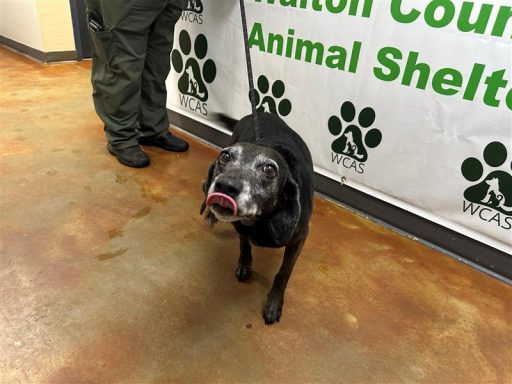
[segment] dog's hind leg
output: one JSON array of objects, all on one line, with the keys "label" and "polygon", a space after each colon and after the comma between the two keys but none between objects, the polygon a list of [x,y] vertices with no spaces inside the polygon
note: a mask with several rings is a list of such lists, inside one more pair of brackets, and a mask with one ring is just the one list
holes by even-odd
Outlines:
[{"label": "dog's hind leg", "polygon": [[284,302],[284,294],[288,281],[297,259],[301,251],[305,241],[305,237],[303,239],[295,243],[286,245],[283,262],[279,271],[275,277],[272,288],[267,297],[266,304],[263,311],[263,317],[265,321],[265,324],[269,325],[280,319]]},{"label": "dog's hind leg", "polygon": [[240,255],[236,271],[236,275],[237,279],[241,282],[245,282],[250,278],[251,274],[252,258],[251,245],[248,238],[244,236],[240,235]]}]

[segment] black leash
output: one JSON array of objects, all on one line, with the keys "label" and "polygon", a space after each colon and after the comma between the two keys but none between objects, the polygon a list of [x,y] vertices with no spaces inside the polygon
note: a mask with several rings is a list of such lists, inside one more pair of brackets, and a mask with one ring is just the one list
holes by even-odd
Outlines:
[{"label": "black leash", "polygon": [[245,50],[246,58],[246,62],[248,75],[249,89],[249,96],[251,104],[253,125],[255,132],[256,139],[260,139],[260,134],[257,111],[256,108],[256,91],[254,87],[252,68],[252,64],[251,59],[248,38],[247,24],[245,10],[244,0],[240,0],[240,7],[243,33]]}]

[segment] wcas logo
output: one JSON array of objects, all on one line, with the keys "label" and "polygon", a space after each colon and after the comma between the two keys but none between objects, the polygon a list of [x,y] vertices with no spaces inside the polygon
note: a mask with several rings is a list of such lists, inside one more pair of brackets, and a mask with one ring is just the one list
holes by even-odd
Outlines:
[{"label": "wcas logo", "polygon": [[465,189],[464,193],[463,212],[481,220],[497,226],[502,229],[507,230],[512,230],[512,162],[508,158],[508,152],[506,147],[502,142],[495,141],[488,144],[483,151],[483,162],[475,157],[470,157],[464,160],[461,166],[461,172],[463,177],[469,182],[475,183]]},{"label": "wcas logo", "polygon": [[200,113],[205,116],[208,114],[207,107],[207,102],[209,97],[208,86],[216,79],[217,70],[215,62],[211,59],[207,58],[208,48],[208,43],[205,35],[199,34],[195,39],[192,46],[192,40],[189,34],[186,30],[181,30],[179,37],[179,47],[173,50],[171,56],[172,67],[179,74],[178,85],[180,103],[182,107],[189,109],[193,112]]},{"label": "wcas logo", "polygon": [[204,9],[202,0],[188,0],[187,7],[183,11],[181,15],[181,19],[190,23],[203,24],[203,11]]},{"label": "wcas logo", "polygon": [[369,150],[378,147],[382,140],[382,134],[379,129],[372,127],[376,119],[376,113],[374,109],[370,107],[365,107],[358,113],[353,103],[349,101],[345,101],[341,106],[340,111],[340,115],[334,115],[329,118],[328,123],[328,129],[331,134],[336,137],[331,145],[331,154],[332,162],[345,168],[360,174],[364,173],[364,167],[369,158],[370,154]]}]

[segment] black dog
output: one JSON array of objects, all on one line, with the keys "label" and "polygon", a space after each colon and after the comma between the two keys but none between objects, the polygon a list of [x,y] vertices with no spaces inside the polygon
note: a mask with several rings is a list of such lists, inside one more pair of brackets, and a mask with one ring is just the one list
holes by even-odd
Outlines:
[{"label": "black dog", "polygon": [[[218,158],[210,165],[207,179],[202,186],[206,197],[201,208],[201,213],[209,206],[208,218],[213,225],[217,220],[231,222],[240,236],[240,256],[236,273],[238,280],[242,282],[248,280],[251,274],[252,255],[251,244],[264,247],[285,247],[283,263],[275,278],[262,315],[267,325],[280,320],[284,298],[284,293],[288,280],[308,234],[309,221],[312,213],[313,185],[313,167],[310,153],[304,141],[278,116],[268,113],[259,113],[260,136],[256,138],[250,115],[246,116],[235,125],[229,146],[222,150]],[[224,117],[224,122],[231,119]]]}]

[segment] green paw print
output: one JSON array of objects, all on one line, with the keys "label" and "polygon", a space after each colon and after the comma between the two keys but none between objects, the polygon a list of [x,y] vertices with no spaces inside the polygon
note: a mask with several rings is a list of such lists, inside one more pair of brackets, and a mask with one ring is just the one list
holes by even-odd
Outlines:
[{"label": "green paw print", "polygon": [[[256,100],[257,110],[261,112],[269,112],[284,117],[290,114],[292,107],[290,100],[286,99],[278,100],[282,98],[285,92],[285,84],[280,80],[275,81],[271,87],[268,79],[264,75],[260,75],[257,81]],[[266,94],[270,91],[270,95]]]},{"label": "green paw print", "polygon": [[[485,205],[509,216],[512,216],[512,174],[502,170],[492,170],[483,180],[484,168],[481,161],[474,157],[470,157],[463,161],[461,168],[461,172],[465,179],[472,182],[479,182],[465,190],[464,195],[465,199],[473,203]],[[502,166],[506,163],[508,155],[505,145],[499,142],[491,142],[484,148],[483,157],[485,163],[488,167],[495,168]],[[512,171],[512,161],[509,165]]]},{"label": "green paw print", "polygon": [[212,59],[205,60],[201,67],[200,62],[204,60],[207,54],[208,48],[208,44],[205,35],[200,34],[195,38],[193,49],[195,57],[188,57],[184,65],[182,54],[186,57],[192,53],[192,42],[190,36],[186,30],[182,30],[179,36],[179,49],[174,49],[171,55],[171,60],[174,70],[181,75],[178,81],[178,89],[182,94],[194,97],[205,102],[208,98],[208,90],[205,83],[212,83],[216,76],[216,66]]},{"label": "green paw print", "polygon": [[368,153],[366,147],[371,148],[377,147],[382,142],[382,135],[379,129],[373,128],[366,131],[375,121],[376,115],[374,110],[369,107],[363,108],[358,115],[358,125],[352,123],[356,116],[356,110],[354,104],[349,101],[347,101],[342,104],[340,111],[341,115],[341,119],[337,116],[330,116],[328,123],[328,128],[331,134],[339,137],[333,141],[331,148],[336,153],[345,155],[354,159],[360,162],[365,162],[368,158]]}]

